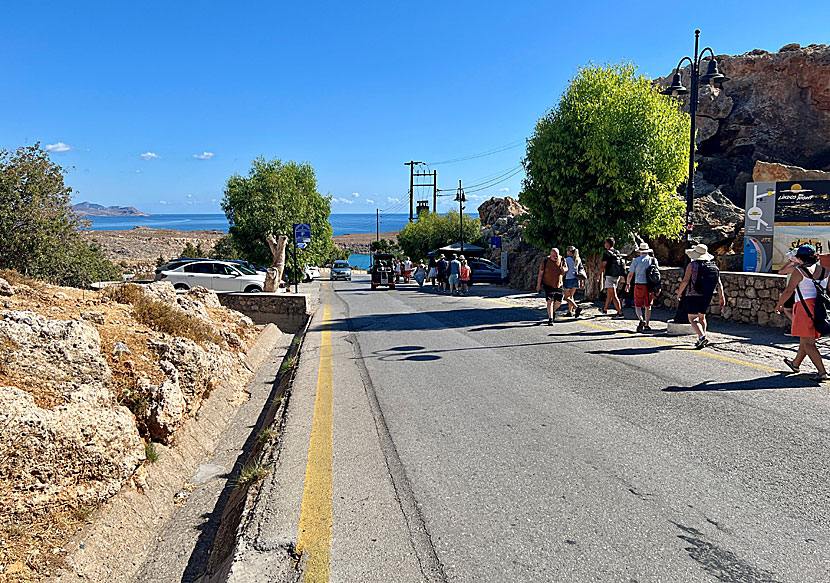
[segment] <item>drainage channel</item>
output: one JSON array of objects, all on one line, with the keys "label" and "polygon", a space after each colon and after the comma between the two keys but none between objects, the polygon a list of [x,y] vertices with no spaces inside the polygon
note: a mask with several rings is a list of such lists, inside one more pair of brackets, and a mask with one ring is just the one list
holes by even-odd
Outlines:
[{"label": "drainage channel", "polygon": [[285,419],[285,415],[302,347],[311,319],[310,317],[303,329],[295,335],[283,359],[269,399],[247,440],[243,451],[248,454],[239,457],[223,494],[221,517],[209,547],[209,553],[203,553],[197,568],[185,572],[182,581],[192,581],[196,583],[219,583],[225,581],[231,565],[236,547],[238,531],[250,497],[254,495],[263,478],[279,461],[281,435]]}]

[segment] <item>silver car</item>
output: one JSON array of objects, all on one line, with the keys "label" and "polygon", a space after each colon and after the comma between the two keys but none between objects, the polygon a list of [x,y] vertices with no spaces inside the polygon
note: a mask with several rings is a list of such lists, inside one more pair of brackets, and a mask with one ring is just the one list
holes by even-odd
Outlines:
[{"label": "silver car", "polygon": [[177,290],[187,290],[197,286],[201,286],[217,292],[263,292],[266,273],[252,270],[244,265],[221,261],[194,261],[178,265],[171,269],[162,269],[156,276],[156,280],[170,281]]},{"label": "silver car", "polygon": [[347,260],[335,260],[331,269],[330,278],[332,281],[340,279],[351,281],[352,277],[351,268]]}]

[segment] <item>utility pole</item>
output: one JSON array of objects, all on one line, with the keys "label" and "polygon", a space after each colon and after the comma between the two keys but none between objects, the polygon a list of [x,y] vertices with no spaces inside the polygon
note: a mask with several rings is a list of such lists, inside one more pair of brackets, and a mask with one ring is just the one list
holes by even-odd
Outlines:
[{"label": "utility pole", "polygon": [[379,241],[379,209],[375,209],[377,210],[377,228],[376,226],[377,232],[376,237],[376,241]]},{"label": "utility pole", "polygon": [[[410,185],[409,190],[410,222],[414,221],[414,187],[433,187],[433,212],[437,212],[437,196],[438,192],[437,183],[437,171],[427,172],[415,172],[415,166],[424,164],[423,162],[413,161],[404,164],[410,167]],[[421,177],[428,177],[432,179],[431,182],[421,183],[415,183],[415,179]]]},{"label": "utility pole", "polygon": [[438,194],[437,181],[437,171],[433,171],[433,212],[437,214],[437,198]]},{"label": "utility pole", "polygon": [[414,171],[415,165],[423,164],[421,162],[411,161],[403,164],[410,167],[409,202],[409,223],[413,222],[414,216]]},{"label": "utility pole", "polygon": [[463,209],[464,211],[463,203],[467,201],[462,186],[462,182],[463,181],[459,180],[459,184],[456,199],[459,203],[459,218],[460,240],[460,254],[463,254],[464,250],[463,218]]}]

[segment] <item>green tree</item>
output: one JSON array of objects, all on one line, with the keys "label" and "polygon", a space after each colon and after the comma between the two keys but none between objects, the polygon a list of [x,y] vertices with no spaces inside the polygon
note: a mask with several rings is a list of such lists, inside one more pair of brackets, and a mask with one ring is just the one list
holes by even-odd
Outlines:
[{"label": "green tree", "polygon": [[299,251],[298,264],[323,264],[333,251],[332,228],[328,220],[331,209],[330,204],[331,198],[317,192],[317,182],[313,168],[307,163],[299,164],[292,161],[283,162],[277,159],[268,161],[260,157],[254,160],[247,177],[235,174],[229,178],[224,193],[222,208],[228,219],[234,246],[242,258],[263,265],[271,265],[272,257],[265,238],[269,235],[286,235],[293,238],[293,223],[311,223],[312,241],[306,249]]},{"label": "green tree", "polygon": [[[451,211],[444,216],[431,212],[422,212],[417,222],[407,224],[405,228],[397,235],[397,241],[404,254],[415,260],[426,258],[429,252],[459,241],[460,235],[459,212]],[[470,219],[466,216],[463,222],[464,240],[466,244],[480,245],[482,241],[480,219]]]},{"label": "green tree", "polygon": [[65,170],[51,161],[47,152],[38,144],[20,148],[13,152],[0,148],[0,268],[12,269],[29,276],[47,280],[63,285],[78,286],[101,280],[120,278],[120,271],[111,261],[107,260],[98,244],[83,237],[81,231],[88,227],[88,222],[80,219],[74,214],[71,204],[72,189],[64,184]]},{"label": "green tree", "polygon": [[387,254],[400,254],[401,250],[395,242],[394,240],[378,239],[378,240],[370,242],[370,250],[372,253]]},{"label": "green tree", "polygon": [[191,242],[187,242],[181,252],[179,256],[181,257],[196,258],[207,258],[209,254],[204,250],[200,242],[194,246]]},{"label": "green tree", "polygon": [[230,235],[226,235],[217,240],[209,254],[211,258],[218,259],[240,259],[234,243],[233,237]]},{"label": "green tree", "polygon": [[678,187],[687,177],[690,118],[671,97],[660,95],[650,80],[637,74],[635,66],[626,63],[603,66],[592,65],[581,68],[566,90],[557,106],[538,122],[528,144],[524,166],[527,173],[519,199],[530,210],[524,236],[537,247],[576,245],[584,255],[598,254],[606,237],[613,236],[624,241],[632,231],[647,236],[677,237],[682,233],[684,204],[676,194]]}]

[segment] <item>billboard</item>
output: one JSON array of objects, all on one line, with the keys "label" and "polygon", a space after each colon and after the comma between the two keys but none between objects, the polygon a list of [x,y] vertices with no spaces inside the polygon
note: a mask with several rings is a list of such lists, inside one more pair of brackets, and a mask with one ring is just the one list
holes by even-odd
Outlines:
[{"label": "billboard", "polygon": [[746,189],[746,202],[744,256],[744,271],[765,272],[778,270],[786,261],[786,254],[804,244],[814,244],[820,254],[830,252],[830,181],[790,181],[786,182],[748,183]]}]

